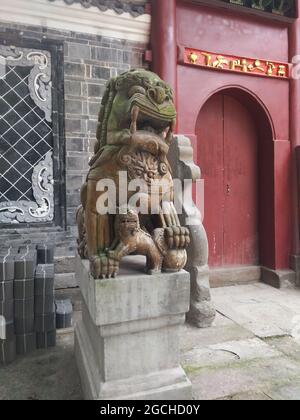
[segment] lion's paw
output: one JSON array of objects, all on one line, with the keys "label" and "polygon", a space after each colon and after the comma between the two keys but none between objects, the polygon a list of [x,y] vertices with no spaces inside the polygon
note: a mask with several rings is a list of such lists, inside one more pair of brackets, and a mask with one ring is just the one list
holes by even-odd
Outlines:
[{"label": "lion's paw", "polygon": [[188,228],[184,227],[177,226],[173,226],[171,227],[165,228],[164,234],[165,240],[169,249],[186,249],[190,243],[190,233]]},{"label": "lion's paw", "polygon": [[96,279],[113,278],[117,275],[119,268],[119,260],[109,251],[107,254],[105,253],[91,257],[90,260],[90,271],[92,276]]}]

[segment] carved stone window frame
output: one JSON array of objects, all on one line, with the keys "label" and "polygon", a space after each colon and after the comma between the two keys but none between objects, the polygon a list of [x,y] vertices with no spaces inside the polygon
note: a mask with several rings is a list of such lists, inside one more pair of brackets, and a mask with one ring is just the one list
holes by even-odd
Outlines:
[{"label": "carved stone window frame", "polygon": [[[41,219],[41,223],[25,222],[17,224],[11,223],[7,224],[1,223],[1,228],[6,229],[48,227],[66,227],[66,197],[65,174],[65,152],[64,129],[64,43],[54,40],[43,40],[39,41],[31,39],[22,38],[22,34],[17,32],[13,34],[0,34],[0,44],[8,47],[12,45],[17,49],[20,48],[34,50],[40,50],[48,52],[51,57],[51,75],[51,80],[52,98],[51,105],[52,111],[45,109],[45,116],[47,121],[51,121],[52,125],[53,145],[52,157],[53,163],[53,168],[49,168],[49,154],[45,157],[44,161],[39,164],[34,172],[33,176],[39,177],[42,188],[53,188],[53,205],[54,216],[53,220],[49,221]],[[53,171],[53,183],[50,185],[45,183],[45,174],[52,169]],[[41,72],[31,71],[32,78],[38,78]],[[42,99],[38,94],[34,99],[35,92],[30,92],[35,101]],[[39,64],[43,66],[38,59],[35,66],[37,71]],[[36,204],[42,206],[42,202]],[[33,204],[28,201],[28,205]],[[46,74],[43,79],[46,80]],[[44,101],[40,104],[43,106]]]}]

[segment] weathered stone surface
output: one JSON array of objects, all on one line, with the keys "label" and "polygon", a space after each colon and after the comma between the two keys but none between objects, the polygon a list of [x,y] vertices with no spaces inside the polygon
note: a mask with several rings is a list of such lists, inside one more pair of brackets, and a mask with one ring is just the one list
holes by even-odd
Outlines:
[{"label": "weathered stone surface", "polygon": [[283,287],[287,287],[291,285],[296,283],[296,275],[294,271],[290,270],[272,270],[268,268],[264,267],[262,267],[262,281],[267,284],[271,286],[279,289]]},{"label": "weathered stone surface", "polygon": [[250,361],[238,362],[228,367],[210,367],[204,368],[200,371],[188,372],[193,385],[193,395],[195,399],[209,400],[223,398],[227,396],[234,395],[242,392],[255,391],[262,391],[268,393],[266,386],[275,382],[282,382],[285,378],[289,378],[293,379],[300,378],[300,364],[293,361],[287,358],[276,358]]},{"label": "weathered stone surface", "polygon": [[242,340],[220,343],[203,347],[197,347],[183,354],[183,366],[188,370],[195,369],[199,369],[206,366],[212,366],[225,365],[238,360],[249,360],[279,357],[281,353],[273,349],[261,340],[254,338],[252,339]]},{"label": "weathered stone surface", "polygon": [[298,255],[292,255],[290,258],[290,268],[295,271],[296,275],[296,280],[295,280],[297,288],[298,287],[300,286],[300,256]]},{"label": "weathered stone surface", "polygon": [[300,340],[298,340],[298,341],[293,338],[289,336],[285,336],[283,337],[274,337],[266,339],[266,343],[278,351],[279,351],[289,357],[291,357],[296,360],[300,360]]},{"label": "weathered stone surface", "polygon": [[292,401],[300,400],[300,380],[296,380],[298,381],[291,381],[293,382],[288,384],[277,386],[270,390],[268,390],[268,394],[271,399],[276,400],[294,400]]},{"label": "weathered stone surface", "polygon": [[264,400],[269,401],[273,399],[267,395],[263,392],[249,391],[250,392],[241,393],[234,395],[218,399],[221,400],[227,400],[234,401],[232,400],[241,401],[259,401]]},{"label": "weathered stone surface", "polygon": [[[75,347],[77,361],[82,381],[85,399],[189,399],[191,395],[191,386],[179,364],[179,346],[178,327],[184,323],[185,313],[189,307],[189,276],[186,272],[163,274],[152,276],[143,273],[144,264],[138,256],[126,257],[123,264],[126,269],[115,279],[93,280],[88,273],[88,261],[77,260],[77,275],[83,297],[83,321],[77,324]],[[137,270],[132,270],[132,266],[136,266]]]},{"label": "weathered stone surface", "polygon": [[250,266],[250,267],[233,268],[229,268],[223,269],[225,268],[211,269],[210,272],[210,284],[212,288],[219,287],[231,286],[241,284],[247,284],[259,282],[261,278],[261,267]]},{"label": "weathered stone surface", "polygon": [[[88,275],[89,269],[88,261],[81,261],[77,257],[76,270],[76,275],[84,300],[88,307],[92,318],[96,325],[108,325],[144,319],[153,319],[178,313],[185,314],[189,308],[189,303],[188,301],[190,289],[189,275],[184,271],[177,273],[162,273],[151,276],[145,274],[144,267],[144,258],[139,256],[130,256],[124,258],[120,271],[119,279],[112,279],[94,280]],[[133,296],[133,289],[135,293]]]},{"label": "weathered stone surface", "polygon": [[228,325],[221,325],[205,329],[199,331],[199,329],[187,324],[184,326],[180,337],[181,343],[181,347],[182,351],[188,351],[196,347],[216,344],[234,340],[253,338],[254,334],[248,330],[233,322]]},{"label": "weathered stone surface", "polygon": [[290,335],[294,327],[293,321],[300,314],[299,297],[300,295],[298,289],[284,289],[280,291],[263,284],[256,284],[245,286],[237,286],[220,289],[213,289],[212,293],[217,310],[224,315],[251,331],[257,336],[262,338],[276,336]]}]

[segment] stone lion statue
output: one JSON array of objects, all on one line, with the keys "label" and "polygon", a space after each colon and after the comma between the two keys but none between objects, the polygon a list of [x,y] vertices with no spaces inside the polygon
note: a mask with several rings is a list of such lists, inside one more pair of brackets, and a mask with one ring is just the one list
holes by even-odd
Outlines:
[{"label": "stone lion statue", "polygon": [[[116,277],[121,259],[126,255],[133,253],[147,256],[147,269],[150,274],[161,270],[178,271],[185,266],[187,259],[186,249],[190,240],[189,229],[181,226],[174,204],[174,191],[171,170],[166,156],[173,139],[173,133],[176,122],[176,112],[171,88],[154,73],[144,70],[131,70],[109,81],[101,105],[94,155],[90,162],[90,168],[81,192],[81,205],[76,213],[79,233],[78,250],[81,257],[90,260],[91,273],[94,278]],[[98,182],[107,178],[116,186],[116,214],[109,211],[104,214],[98,210],[99,200],[106,192],[97,187]],[[139,200],[146,204],[147,212],[140,213],[129,205],[130,200],[136,192],[128,188],[130,181],[138,181],[139,189]],[[127,187],[128,203],[121,203],[119,197],[120,187],[120,173],[126,173],[128,182]],[[156,181],[162,182],[165,188],[154,189],[153,186]],[[153,213],[153,200],[159,205]]]}]

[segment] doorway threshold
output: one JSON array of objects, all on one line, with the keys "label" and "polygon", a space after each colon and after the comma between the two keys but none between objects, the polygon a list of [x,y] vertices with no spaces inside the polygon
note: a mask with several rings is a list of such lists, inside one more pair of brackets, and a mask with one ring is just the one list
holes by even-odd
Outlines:
[{"label": "doorway threshold", "polygon": [[261,266],[235,266],[233,267],[228,267],[212,268],[210,271],[210,284],[212,288],[225,287],[236,285],[240,285],[256,283],[261,281],[262,271]]}]

